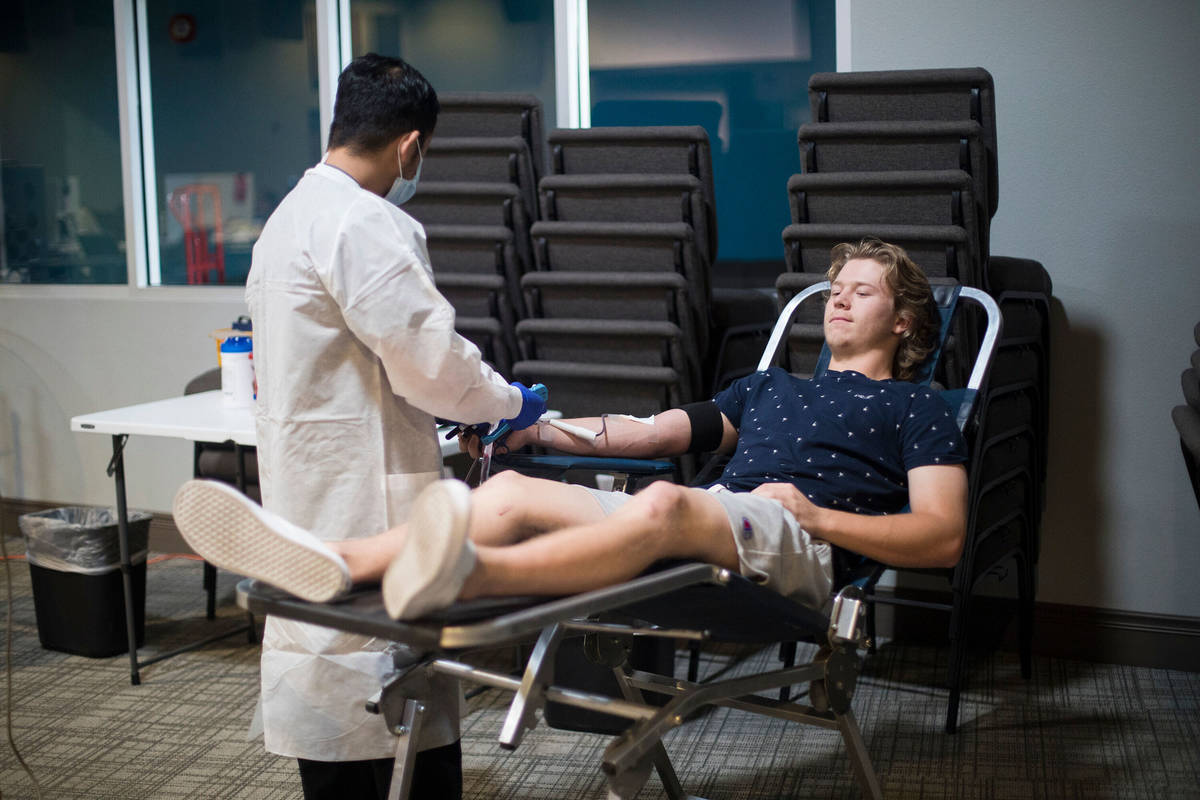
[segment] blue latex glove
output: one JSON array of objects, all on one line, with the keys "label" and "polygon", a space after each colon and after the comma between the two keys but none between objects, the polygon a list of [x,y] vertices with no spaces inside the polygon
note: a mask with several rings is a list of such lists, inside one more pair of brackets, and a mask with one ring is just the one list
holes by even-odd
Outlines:
[{"label": "blue latex glove", "polygon": [[520,390],[523,400],[521,409],[516,417],[508,419],[502,419],[495,430],[481,437],[482,443],[489,444],[507,435],[510,431],[524,429],[534,424],[546,412],[546,399],[549,392],[543,384],[536,384],[532,387],[527,387],[518,381],[511,384]]}]

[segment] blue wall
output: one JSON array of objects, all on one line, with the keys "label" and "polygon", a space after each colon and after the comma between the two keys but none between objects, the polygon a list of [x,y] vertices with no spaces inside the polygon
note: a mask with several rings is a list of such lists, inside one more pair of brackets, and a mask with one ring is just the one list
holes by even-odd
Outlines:
[{"label": "blue wall", "polygon": [[797,3],[797,13],[807,14],[811,36],[811,60],[705,64],[693,66],[591,69],[592,126],[645,125],[701,125],[707,130],[712,149],[720,244],[720,261],[783,260],[781,231],[790,221],[786,190],[787,178],[801,170],[796,135],[799,126],[810,120],[807,85],[811,73],[836,70],[834,1],[816,0],[810,3]]}]

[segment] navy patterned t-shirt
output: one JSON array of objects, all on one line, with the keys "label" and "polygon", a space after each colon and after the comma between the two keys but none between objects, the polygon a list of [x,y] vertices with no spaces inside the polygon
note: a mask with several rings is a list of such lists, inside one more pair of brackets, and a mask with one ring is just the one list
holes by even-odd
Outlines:
[{"label": "navy patterned t-shirt", "polygon": [[855,371],[830,371],[815,379],[800,379],[777,367],[739,379],[713,399],[738,432],[737,448],[717,482],[734,491],[749,491],[768,481],[792,483],[818,506],[865,514],[895,513],[908,505],[907,471],[921,466],[964,463],[967,449],[946,401],[926,386],[889,379],[877,382]]}]

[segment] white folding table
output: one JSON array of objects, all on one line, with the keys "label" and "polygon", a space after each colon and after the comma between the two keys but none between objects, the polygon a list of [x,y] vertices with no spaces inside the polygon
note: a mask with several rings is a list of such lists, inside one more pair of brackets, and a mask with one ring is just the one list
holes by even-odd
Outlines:
[{"label": "white folding table", "polygon": [[[144,661],[138,661],[134,617],[131,556],[128,539],[128,520],[123,460],[123,450],[130,434],[183,439],[194,442],[234,444],[236,457],[238,489],[245,490],[244,449],[256,445],[255,425],[251,409],[224,406],[219,389],[72,417],[70,424],[72,431],[112,435],[113,454],[106,473],[115,480],[119,541],[132,685],[140,685],[140,668],[240,632],[248,631],[250,642],[256,641],[253,619],[248,624],[212,636]],[[215,598],[215,569],[205,561],[205,586],[208,592],[208,617],[213,619]],[[457,440],[446,440],[439,430],[443,458],[459,452]]]}]

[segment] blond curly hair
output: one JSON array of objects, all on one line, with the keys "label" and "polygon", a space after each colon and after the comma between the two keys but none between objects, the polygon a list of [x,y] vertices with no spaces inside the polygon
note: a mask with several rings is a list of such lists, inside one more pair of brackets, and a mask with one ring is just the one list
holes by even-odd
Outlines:
[{"label": "blond curly hair", "polygon": [[911,322],[902,335],[892,363],[893,376],[901,380],[911,380],[936,346],[940,332],[940,317],[928,280],[919,266],[911,259],[903,248],[872,237],[863,239],[857,243],[841,243],[831,249],[831,264],[826,277],[833,282],[847,262],[856,259],[871,259],[882,266],[884,282],[892,294],[895,311]]}]

